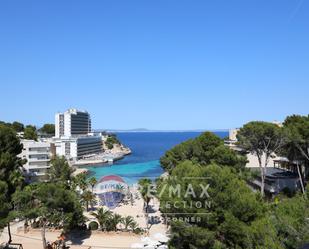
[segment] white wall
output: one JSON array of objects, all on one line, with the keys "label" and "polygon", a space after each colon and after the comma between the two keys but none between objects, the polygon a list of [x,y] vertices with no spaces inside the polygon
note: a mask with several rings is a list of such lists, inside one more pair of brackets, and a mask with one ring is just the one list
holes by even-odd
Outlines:
[{"label": "white wall", "polygon": [[71,136],[71,114],[66,112],[65,114],[64,112],[64,136],[69,137]]},{"label": "white wall", "polygon": [[50,164],[49,166],[50,160],[50,143],[46,142],[39,142],[31,140],[20,140],[23,145],[23,149],[20,155],[18,156],[22,158],[22,159],[26,159],[28,161],[23,166],[27,173],[28,178],[29,177],[38,177],[45,176],[46,174],[47,169],[50,168]]},{"label": "white wall", "polygon": [[[251,154],[247,154],[248,164],[247,162],[246,167],[252,168],[257,167],[259,167],[259,164],[257,156],[254,155],[250,153]],[[268,163],[267,167],[273,167],[274,165],[274,161],[275,159],[279,159],[279,157],[275,156],[274,158],[270,158]],[[265,158],[265,154],[262,158],[262,162],[264,166]]]}]

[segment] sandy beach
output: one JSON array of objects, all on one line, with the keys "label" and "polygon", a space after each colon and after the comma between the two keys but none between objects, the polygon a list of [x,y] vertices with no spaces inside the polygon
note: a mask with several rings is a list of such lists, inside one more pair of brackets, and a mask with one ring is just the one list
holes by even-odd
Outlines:
[{"label": "sandy beach", "polygon": [[[96,231],[89,233],[76,235],[73,235],[67,239],[67,244],[71,249],[78,248],[131,248],[131,245],[135,243],[140,243],[146,236],[154,240],[155,240],[155,234],[160,233],[164,235],[166,234],[166,225],[163,224],[161,219],[156,219],[162,222],[150,225],[149,234],[136,235],[131,232],[106,232]],[[21,222],[11,223],[11,230],[13,243],[21,243],[24,249],[42,249],[41,230],[31,230],[28,232],[24,233],[23,226],[24,224],[22,220]],[[130,202],[124,204],[122,203],[111,212],[117,213],[123,216],[131,215],[141,228],[146,229],[146,221],[143,209],[144,202],[139,193],[136,189],[132,188],[131,192],[135,198],[132,206]],[[151,211],[149,214],[149,218],[154,217],[158,218],[162,216],[159,210],[159,201],[155,199],[150,201]],[[46,231],[46,238],[48,242],[56,241],[61,232],[62,231]],[[8,240],[7,228],[0,234],[0,244]],[[88,212],[83,213],[90,220],[86,223],[96,219]]]}]

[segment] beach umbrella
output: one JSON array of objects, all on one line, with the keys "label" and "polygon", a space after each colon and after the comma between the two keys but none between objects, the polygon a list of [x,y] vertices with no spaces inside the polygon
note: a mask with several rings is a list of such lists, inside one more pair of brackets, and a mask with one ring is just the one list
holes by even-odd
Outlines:
[{"label": "beach umbrella", "polygon": [[154,245],[147,245],[145,246],[144,247],[144,248],[149,249],[155,249],[157,247]]},{"label": "beach umbrella", "polygon": [[[145,237],[140,240],[144,243],[145,247],[143,248],[152,248],[158,246],[156,245],[161,245],[159,244],[161,243],[155,240],[152,240],[152,239],[148,237]],[[146,247],[147,246],[149,247]]]},{"label": "beach umbrella", "polygon": [[152,241],[148,244],[146,245],[150,246],[156,246],[162,244],[158,241]]},{"label": "beach umbrella", "polygon": [[139,243],[135,243],[131,245],[131,248],[144,248],[144,244]]},{"label": "beach umbrella", "polygon": [[156,233],[154,236],[155,239],[159,241],[164,243],[168,242],[169,238],[167,236],[160,233]]}]

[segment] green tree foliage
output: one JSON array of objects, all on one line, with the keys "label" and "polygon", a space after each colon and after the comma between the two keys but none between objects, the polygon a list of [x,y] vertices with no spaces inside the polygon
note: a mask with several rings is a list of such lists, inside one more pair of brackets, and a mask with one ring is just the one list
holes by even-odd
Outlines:
[{"label": "green tree foliage", "polygon": [[132,233],[138,234],[140,234],[145,231],[139,227],[136,221],[135,221],[131,223],[129,227],[130,227],[130,229],[134,232]]},{"label": "green tree foliage", "polygon": [[0,125],[0,191],[1,195],[0,199],[4,199],[6,201],[1,202],[3,205],[0,209],[1,210],[0,223],[3,226],[4,223],[9,221],[9,212],[8,212],[11,207],[10,203],[12,194],[19,188],[24,184],[24,179],[21,172],[24,161],[17,156],[22,152],[22,145],[19,139],[16,134],[12,129],[5,125]]},{"label": "green tree foliage", "polygon": [[306,170],[309,166],[309,116],[292,115],[292,116],[287,117],[284,123],[284,129],[286,130],[287,138],[287,142],[281,151],[281,155],[285,156],[291,161],[297,164],[297,168],[302,188],[303,194],[305,191],[304,182],[306,175],[304,174]]},{"label": "green tree foliage", "polygon": [[37,141],[38,135],[37,137],[36,127],[31,125],[27,125],[24,130],[24,135],[23,137],[24,139],[33,140]]},{"label": "green tree foliage", "polygon": [[108,210],[103,208],[100,208],[96,211],[98,212],[92,212],[92,214],[97,220],[100,225],[100,227],[102,231],[106,231],[108,227],[108,225],[107,225],[112,216],[112,212]]},{"label": "green tree foliage", "polygon": [[0,121],[0,125],[4,126],[8,126],[6,127],[11,128],[11,125],[13,124],[2,121]]},{"label": "green tree foliage", "polygon": [[142,197],[144,201],[144,208],[147,214],[148,211],[149,203],[151,199],[151,188],[153,184],[151,180],[146,178],[141,178],[138,183],[140,188],[140,192]]},{"label": "green tree foliage", "polygon": [[0,181],[0,204],[1,202],[0,209],[0,229],[4,227],[8,221],[8,215],[11,207],[9,203],[8,201],[7,203],[7,197],[8,187],[6,182],[2,181]]},{"label": "green tree foliage", "polygon": [[24,129],[24,125],[22,123],[15,121],[13,123],[9,123],[2,121],[0,121],[0,125],[2,125],[12,129],[16,132],[22,132]]},{"label": "green tree foliage", "polygon": [[[172,235],[169,244],[169,248],[182,249],[189,248],[228,249],[232,248],[236,249],[299,249],[301,245],[309,242],[309,201],[298,194],[293,197],[282,196],[273,202],[264,200],[259,194],[253,192],[242,178],[240,170],[234,170],[235,166],[239,161],[235,160],[234,153],[227,152],[219,141],[207,134],[210,138],[208,142],[204,141],[204,147],[200,145],[193,145],[197,140],[190,140],[177,146],[168,152],[161,160],[164,166],[169,172],[169,176],[157,180],[157,195],[160,200],[160,210],[167,216],[167,221],[171,226]],[[266,166],[270,156],[288,145],[289,153],[298,153],[296,157],[287,157],[291,159],[304,160],[306,157],[299,147],[301,145],[303,150],[309,151],[306,145],[306,133],[309,129],[305,124],[307,118],[294,116],[286,120],[284,130],[275,125],[263,122],[252,122],[244,126],[239,134],[240,145],[248,152],[254,153],[260,157],[261,167]],[[193,204],[205,201],[201,196],[202,191],[199,186],[206,183],[208,187],[206,200],[208,204],[201,207]],[[194,194],[185,194],[190,188],[194,190]],[[305,196],[309,196],[308,188]],[[297,129],[292,126],[296,123]],[[290,125],[289,130],[285,128]],[[176,222],[173,218],[177,218]]]},{"label": "green tree foliage", "polygon": [[120,144],[120,142],[117,138],[115,134],[109,134],[107,137],[106,142],[105,140],[105,145],[106,145],[108,149],[113,149],[114,147],[114,145],[119,144]]},{"label": "green tree foliage", "polygon": [[40,128],[40,131],[49,135],[55,135],[55,125],[53,124],[44,124],[42,128]]},{"label": "green tree foliage", "polygon": [[142,231],[138,226],[138,225],[131,216],[122,217],[121,215],[114,213],[113,213],[109,210],[102,207],[103,208],[100,208],[95,212],[90,213],[95,217],[100,225],[100,229],[103,231],[117,231],[119,227],[117,226],[123,223],[124,227],[124,231],[132,230],[134,233],[138,234],[142,232]]},{"label": "green tree foliage", "polygon": [[24,131],[24,125],[22,123],[15,121],[14,121],[11,126],[16,132],[20,132]]},{"label": "green tree foliage", "polygon": [[243,149],[249,153],[254,154],[258,159],[261,176],[261,195],[264,196],[265,181],[266,173],[266,167],[268,166],[271,156],[280,151],[281,148],[285,145],[286,141],[286,136],[284,133],[282,128],[275,124],[266,122],[255,121],[248,123],[241,128],[237,135],[238,141],[238,145]]},{"label": "green tree foliage", "polygon": [[27,219],[35,219],[37,216],[37,205],[36,200],[37,188],[38,184],[30,184],[32,185],[27,185],[26,187],[15,192],[12,199],[15,209],[15,215],[18,217],[23,217]]},{"label": "green tree foliage", "polygon": [[91,192],[92,191],[86,190],[81,194],[82,201],[85,205],[87,213],[89,209],[89,205],[93,206],[96,202],[96,195]]},{"label": "green tree foliage", "polygon": [[48,171],[49,180],[52,182],[58,182],[68,185],[71,180],[72,182],[72,176],[73,170],[69,165],[67,161],[64,156],[60,157],[56,156],[51,161],[51,166],[49,170]]},{"label": "green tree foliage", "polygon": [[73,178],[73,188],[78,187],[83,191],[85,191],[88,187],[87,175],[85,173],[81,173],[77,175]]},{"label": "green tree foliage", "polygon": [[125,227],[125,231],[127,231],[129,227],[131,227],[134,222],[135,222],[132,216],[127,216],[123,218],[122,223],[124,226]]},{"label": "green tree foliage", "polygon": [[108,231],[117,231],[118,227],[118,223],[119,224],[123,223],[123,217],[121,215],[114,213],[110,218],[107,223],[107,227]]},{"label": "green tree foliage", "polygon": [[[284,198],[279,204],[274,206],[273,211],[273,222],[275,225],[278,235],[277,235],[280,239],[284,245],[284,248],[298,248],[309,241],[309,203],[308,198],[304,198],[300,195],[296,195],[295,197],[291,198]],[[309,195],[309,186],[307,189],[307,195]]]},{"label": "green tree foliage", "polygon": [[20,218],[39,220],[40,226],[42,229],[42,234],[43,248],[46,248],[45,228],[47,224],[51,224],[55,227],[62,228],[66,230],[72,229],[81,226],[84,222],[83,212],[77,194],[74,192],[65,188],[62,184],[52,183],[42,183],[28,186],[23,190],[19,190],[14,193],[13,198],[13,203],[15,207],[16,216]]},{"label": "green tree foliage", "polygon": [[195,163],[202,165],[207,165],[213,162],[217,163],[221,165],[231,166],[239,170],[244,168],[246,162],[246,158],[242,156],[231,150],[225,146],[223,141],[219,137],[214,134],[210,132],[206,132],[196,138],[189,140],[178,145],[166,152],[160,161],[164,169],[170,172],[181,162],[186,160],[190,160]]},{"label": "green tree foliage", "polygon": [[[269,213],[265,213],[263,217],[252,222],[247,233],[248,235],[247,244],[247,248],[258,249],[270,248],[273,249],[283,249],[285,248],[282,244],[281,240],[278,237],[277,231],[272,218],[268,217]],[[298,249],[297,245],[294,245],[293,249]]]},{"label": "green tree foliage", "polygon": [[17,137],[15,132],[11,129],[10,128],[3,125],[0,125],[0,153],[8,153],[16,156],[17,155],[21,153],[23,147],[22,146],[18,137]]},{"label": "green tree foliage", "polygon": [[92,177],[88,179],[88,182],[91,187],[92,193],[94,189],[94,187],[97,183],[97,179],[94,177]]},{"label": "green tree foliage", "polygon": [[[201,218],[201,222],[181,222],[171,223],[172,237],[170,244],[171,248],[279,248],[279,243],[274,235],[275,230],[267,216],[265,219],[266,206],[250,188],[228,167],[220,167],[216,165],[211,165],[204,167],[187,161],[178,165],[167,180],[161,182],[158,191],[160,193],[161,211],[168,214],[173,213],[177,214],[182,213],[178,217],[195,214],[195,216]],[[198,187],[202,182],[209,184],[208,192],[210,204],[201,208],[188,205],[199,200],[202,190]],[[180,185],[181,193],[180,197],[176,195],[172,197],[168,191],[161,192],[164,186],[168,188]],[[184,196],[189,185],[193,187],[196,196]],[[268,225],[269,227],[268,232],[263,231]],[[178,205],[185,200],[186,205]],[[260,238],[254,242],[253,238]],[[260,225],[261,221],[266,227]],[[267,243],[270,247],[266,247]]]},{"label": "green tree foliage", "polygon": [[88,226],[90,230],[95,231],[93,230],[98,230],[99,226],[97,222],[93,221],[91,221]]},{"label": "green tree foliage", "polygon": [[42,183],[30,185],[23,189],[16,192],[13,199],[17,211],[20,211],[21,216],[27,216],[29,210],[30,209],[36,208],[37,210],[36,214],[38,218],[45,217],[47,221],[51,222],[67,229],[77,227],[83,223],[84,219],[82,213],[82,209],[77,194],[73,191],[66,189],[62,184],[52,183]]}]

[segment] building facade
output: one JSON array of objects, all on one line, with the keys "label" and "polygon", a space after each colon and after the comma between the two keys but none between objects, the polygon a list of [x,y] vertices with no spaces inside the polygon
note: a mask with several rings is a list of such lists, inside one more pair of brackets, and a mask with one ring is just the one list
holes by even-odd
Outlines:
[{"label": "building facade", "polygon": [[56,138],[65,137],[69,137],[82,135],[86,135],[91,132],[91,120],[90,115],[88,112],[75,109],[70,109],[63,113],[57,113],[55,116],[55,136]]},{"label": "building facade", "polygon": [[102,153],[102,140],[100,136],[82,136],[78,137],[63,137],[60,139],[55,139],[54,142],[56,154],[60,156],[64,156],[69,159],[76,161],[91,156]]},{"label": "building facade", "polygon": [[102,153],[102,140],[101,136],[91,133],[91,120],[90,115],[87,111],[83,111],[75,109],[69,109],[63,113],[57,113],[55,116],[55,136],[53,140],[53,150],[57,156],[64,156],[68,159],[72,161],[77,161],[81,159]]},{"label": "building facade", "polygon": [[27,180],[31,182],[36,181],[45,180],[47,176],[46,174],[48,169],[50,168],[50,161],[51,157],[50,148],[50,143],[46,142],[40,142],[32,140],[21,140],[22,145],[23,143],[23,148],[22,152],[19,156],[23,159],[27,160],[26,164],[23,166],[26,174]]},{"label": "building facade", "polygon": [[239,130],[240,129],[235,128],[237,129],[230,129],[229,132],[229,140],[235,142],[237,141],[237,134]]}]

